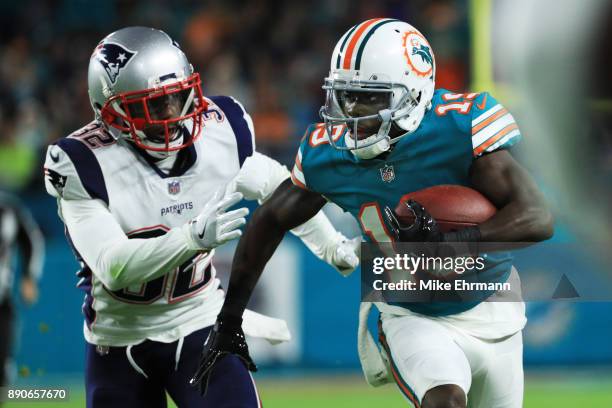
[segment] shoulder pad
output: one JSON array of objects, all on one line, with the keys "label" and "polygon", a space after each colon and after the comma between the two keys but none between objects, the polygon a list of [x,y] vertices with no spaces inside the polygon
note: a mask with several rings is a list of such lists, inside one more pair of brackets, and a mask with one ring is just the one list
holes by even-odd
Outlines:
[{"label": "shoulder pad", "polygon": [[521,138],[521,134],[517,124],[512,114],[493,97],[487,92],[483,92],[475,99],[471,117],[470,129],[472,137],[473,154],[475,158],[486,153],[490,153],[502,149],[506,149],[517,143]]},{"label": "shoulder pad", "polygon": [[[223,114],[227,119],[233,131],[236,141],[240,166],[242,166],[247,157],[251,156],[255,148],[255,135],[253,123],[251,118],[242,105],[234,98],[227,96],[213,96],[208,98],[213,104],[220,108]],[[210,111],[214,110],[214,107],[210,107],[208,111],[203,115],[210,115]]]},{"label": "shoulder pad", "polygon": [[[317,159],[324,156],[316,153],[325,151],[325,145],[329,149],[333,149],[330,144],[326,128],[324,123],[313,123],[307,127],[304,135],[301,140],[300,146],[295,159],[295,163],[293,167],[291,177],[294,184],[302,188],[315,191],[309,182],[309,170],[312,174],[312,168]],[[346,125],[339,125],[332,128],[332,137],[334,142],[338,141],[343,134],[347,131]]]},{"label": "shoulder pad", "polygon": [[115,144],[115,139],[94,122],[89,125],[49,146],[47,152],[44,166],[45,176],[45,185],[48,193],[52,196],[69,200],[88,199],[100,199],[108,205],[109,199],[101,167],[94,153],[96,149]]},{"label": "shoulder pad", "polygon": [[437,117],[446,116],[452,117],[458,129],[467,136],[471,138],[474,157],[500,149],[508,148],[518,142],[521,137],[519,129],[512,115],[492,96],[488,92],[478,93],[453,93],[439,88],[434,99],[434,110]]},{"label": "shoulder pad", "polygon": [[44,164],[45,184],[46,189],[49,194],[57,198],[62,198],[68,200],[91,199],[81,182],[74,165],[67,154],[58,145],[54,144],[48,147]]}]

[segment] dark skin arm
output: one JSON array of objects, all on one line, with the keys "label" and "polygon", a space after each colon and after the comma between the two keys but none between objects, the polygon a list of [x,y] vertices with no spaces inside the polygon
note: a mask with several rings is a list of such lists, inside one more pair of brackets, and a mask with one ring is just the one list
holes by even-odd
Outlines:
[{"label": "dark skin arm", "polygon": [[286,232],[304,223],[317,214],[327,201],[320,194],[305,190],[294,185],[288,178],[280,185],[269,199],[254,212],[238,244],[234,257],[228,291],[221,315],[241,316],[253,290],[265,266],[280,243]]},{"label": "dark skin arm", "polygon": [[482,241],[489,242],[536,242],[550,238],[553,233],[553,218],[543,195],[536,185],[534,180],[524,168],[517,163],[507,151],[502,150],[480,157],[474,161],[470,170],[470,176],[473,187],[489,199],[499,210],[494,216],[479,226]]},{"label": "dark skin arm", "polygon": [[217,361],[227,355],[233,354],[243,361],[248,370],[254,371],[258,370],[248,353],[248,346],[241,328],[242,316],[254,288],[265,266],[277,248],[286,232],[304,223],[317,214],[326,201],[321,195],[299,188],[287,178],[276,190],[268,200],[255,211],[238,244],[234,258],[227,296],[217,320],[206,341],[198,367],[189,383],[199,387],[201,394],[206,394],[211,374]]}]

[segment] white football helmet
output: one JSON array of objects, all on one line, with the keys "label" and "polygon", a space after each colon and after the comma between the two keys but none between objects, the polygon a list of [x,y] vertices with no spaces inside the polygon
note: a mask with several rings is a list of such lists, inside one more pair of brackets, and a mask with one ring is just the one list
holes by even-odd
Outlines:
[{"label": "white football helmet", "polygon": [[202,113],[206,108],[206,103],[203,99],[199,74],[193,72],[193,68],[176,42],[161,30],[144,27],[126,27],[110,34],[97,45],[90,59],[88,74],[88,90],[90,101],[97,119],[101,121],[115,138],[123,137],[133,141],[139,148],[147,150],[155,156],[163,156],[189,146],[199,137],[202,126]]},{"label": "white football helmet", "polygon": [[[331,144],[338,149],[349,150],[359,158],[366,159],[375,157],[386,151],[402,137],[416,130],[421,122],[426,111],[430,108],[435,86],[435,59],[430,45],[421,33],[408,23],[393,19],[377,18],[368,20],[354,26],[343,35],[333,51],[329,76],[325,79],[326,101],[320,112],[327,129],[327,134]],[[385,93],[389,95],[389,106],[372,115],[352,117],[345,112],[340,101],[343,92],[352,92]],[[381,123],[378,132],[364,138],[357,138],[360,121],[378,119]],[[338,140],[332,138],[332,127],[339,125],[348,125],[350,132],[346,132],[344,145],[340,145]],[[391,139],[389,132],[393,123],[407,133]]]}]

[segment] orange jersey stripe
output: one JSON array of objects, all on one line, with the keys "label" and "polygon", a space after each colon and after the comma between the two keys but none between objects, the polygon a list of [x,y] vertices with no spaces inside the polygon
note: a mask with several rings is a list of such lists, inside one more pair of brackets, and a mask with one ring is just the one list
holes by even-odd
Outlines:
[{"label": "orange jersey stripe", "polygon": [[294,184],[303,189],[308,190],[308,189],[305,184],[298,180],[293,173],[293,170],[291,174],[291,179]]},{"label": "orange jersey stripe", "polygon": [[476,134],[478,132],[502,116],[503,116],[508,113],[507,108],[503,108],[497,112],[474,127],[472,129],[472,135]]},{"label": "orange jersey stripe", "polygon": [[301,163],[299,157],[299,152],[297,155],[296,153],[295,164],[299,170],[303,173],[303,171]]},{"label": "orange jersey stripe", "polygon": [[478,155],[485,151],[488,147],[492,145],[499,140],[512,131],[518,129],[516,122],[507,126],[476,148],[474,151],[475,154]]},{"label": "orange jersey stripe", "polygon": [[373,24],[383,19],[384,18],[377,18],[368,20],[361,24],[361,26],[356,30],[351,39],[345,53],[343,64],[343,69],[350,69],[351,61],[354,50],[357,43],[359,39],[367,28]]}]

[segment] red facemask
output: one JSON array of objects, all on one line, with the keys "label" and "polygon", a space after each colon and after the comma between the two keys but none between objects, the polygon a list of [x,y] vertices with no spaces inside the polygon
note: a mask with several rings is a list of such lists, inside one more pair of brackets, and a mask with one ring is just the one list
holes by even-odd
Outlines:
[{"label": "red facemask", "polygon": [[[193,144],[200,136],[202,125],[202,113],[207,109],[208,105],[203,98],[199,74],[195,73],[185,80],[160,87],[117,94],[108,100],[101,109],[102,120],[109,126],[130,134],[135,144],[142,149],[160,152],[166,152],[180,150]],[[190,137],[184,138],[182,143],[177,145],[172,143],[182,135],[182,126],[185,120],[191,120]],[[158,146],[152,146],[143,142],[148,140]]]}]

